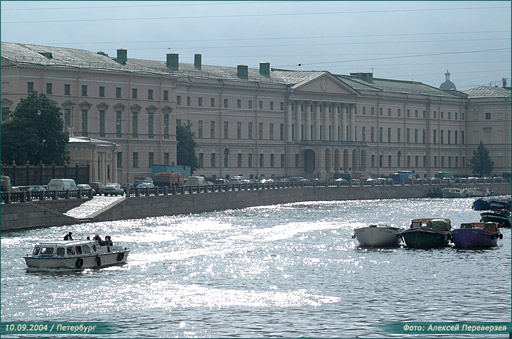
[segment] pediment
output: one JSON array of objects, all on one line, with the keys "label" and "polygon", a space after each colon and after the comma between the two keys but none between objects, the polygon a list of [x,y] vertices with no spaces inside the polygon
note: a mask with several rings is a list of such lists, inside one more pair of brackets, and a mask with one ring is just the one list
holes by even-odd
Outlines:
[{"label": "pediment", "polygon": [[333,95],[331,94],[340,95],[358,95],[359,93],[354,89],[328,72],[326,72],[321,75],[312,79],[295,85],[293,90],[296,92],[300,92],[319,93]]}]

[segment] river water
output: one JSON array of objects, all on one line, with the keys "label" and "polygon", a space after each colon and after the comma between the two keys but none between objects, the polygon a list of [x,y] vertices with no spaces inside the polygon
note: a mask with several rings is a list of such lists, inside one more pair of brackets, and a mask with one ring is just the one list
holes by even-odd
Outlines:
[{"label": "river water", "polygon": [[[396,200],[338,201],[298,203],[187,215],[95,223],[4,233],[1,239],[1,321],[105,321],[115,323],[119,332],[108,337],[401,337],[406,335],[385,333],[381,326],[384,322],[413,321],[457,322],[464,321],[486,321],[509,322],[511,314],[511,229],[502,229],[504,237],[496,248],[485,250],[459,250],[452,248],[417,250],[404,248],[376,250],[360,249],[351,237],[354,228],[376,223],[406,227],[412,218],[427,217],[450,218],[455,228],[462,222],[479,221],[479,213],[471,209],[472,199],[404,199]],[[128,265],[73,273],[27,272],[23,258],[38,240],[61,239],[69,231],[81,239],[96,233],[112,236],[113,241],[131,249]]]}]

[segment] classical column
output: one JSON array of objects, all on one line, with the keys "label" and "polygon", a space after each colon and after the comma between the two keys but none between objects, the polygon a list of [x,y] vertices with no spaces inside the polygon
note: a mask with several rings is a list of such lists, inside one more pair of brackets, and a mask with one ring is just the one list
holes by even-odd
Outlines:
[{"label": "classical column", "polygon": [[333,140],[338,141],[339,141],[339,132],[338,134],[339,126],[339,122],[338,118],[339,114],[339,104],[334,104],[334,106],[332,110],[333,115],[333,119],[332,136]]},{"label": "classical column", "polygon": [[324,140],[330,140],[329,133],[329,119],[330,109],[330,105],[326,103],[323,104],[324,118],[323,139]]},{"label": "classical column", "polygon": [[315,103],[315,140],[321,140],[320,129],[320,105],[319,103]]},{"label": "classical column", "polygon": [[350,141],[354,141],[356,140],[355,135],[355,104],[350,104],[350,123],[351,127],[350,136]]},{"label": "classical column", "polygon": [[292,106],[291,101],[288,105],[287,110],[287,138],[288,142],[292,142]]},{"label": "classical column", "polygon": [[345,104],[341,104],[341,131],[342,141],[347,141],[348,139],[346,133],[347,124],[346,119],[346,115],[347,105]]},{"label": "classical column", "polygon": [[306,137],[305,138],[306,140],[310,140],[312,139],[311,132],[311,118],[312,108],[312,104],[308,103],[305,103],[306,107],[306,118],[305,133]]},{"label": "classical column", "polygon": [[300,142],[302,139],[302,127],[301,129],[302,123],[302,103],[297,101],[296,103],[295,101],[296,109],[296,141]]}]

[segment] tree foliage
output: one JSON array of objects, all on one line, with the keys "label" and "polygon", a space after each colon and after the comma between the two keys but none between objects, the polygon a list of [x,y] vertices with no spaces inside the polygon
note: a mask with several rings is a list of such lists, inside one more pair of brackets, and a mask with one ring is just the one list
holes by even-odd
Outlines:
[{"label": "tree foliage", "polygon": [[191,125],[190,123],[186,125],[182,124],[177,124],[176,128],[177,150],[177,164],[184,166],[190,166],[192,174],[199,167],[198,160],[195,151],[197,144],[194,139],[194,135],[191,129]]},{"label": "tree foliage", "polygon": [[64,124],[61,116],[60,109],[55,103],[43,94],[38,94],[34,92],[29,95],[26,99],[21,99],[15,110],[11,119],[1,124],[1,157],[2,163],[9,164],[14,161],[18,164],[24,164],[28,162],[33,165],[41,164],[48,165],[62,165],[69,161],[69,156],[66,147],[69,140],[68,134],[64,130]]},{"label": "tree foliage", "polygon": [[492,172],[494,167],[494,163],[491,159],[489,155],[489,151],[484,146],[483,142],[480,143],[477,150],[473,152],[473,156],[470,160],[470,164],[473,174],[476,174],[480,176],[490,176]]}]

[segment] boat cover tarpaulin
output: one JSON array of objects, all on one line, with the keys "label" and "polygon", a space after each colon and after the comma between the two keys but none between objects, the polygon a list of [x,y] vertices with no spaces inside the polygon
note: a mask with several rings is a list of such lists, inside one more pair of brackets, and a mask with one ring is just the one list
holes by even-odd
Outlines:
[{"label": "boat cover tarpaulin", "polygon": [[428,226],[434,230],[439,231],[450,231],[451,227],[451,224],[445,219],[433,219],[429,221]]}]

